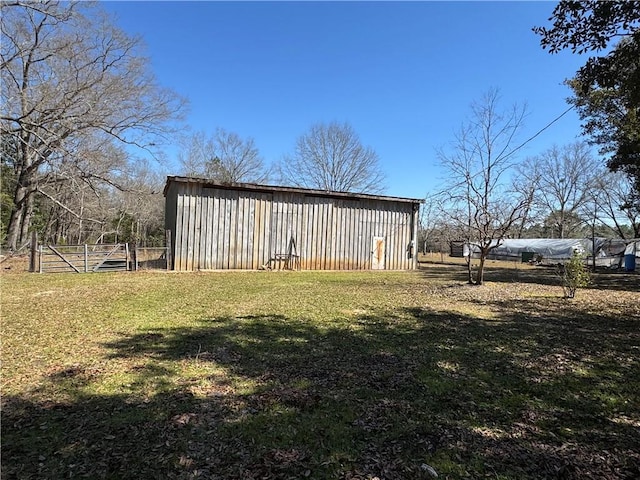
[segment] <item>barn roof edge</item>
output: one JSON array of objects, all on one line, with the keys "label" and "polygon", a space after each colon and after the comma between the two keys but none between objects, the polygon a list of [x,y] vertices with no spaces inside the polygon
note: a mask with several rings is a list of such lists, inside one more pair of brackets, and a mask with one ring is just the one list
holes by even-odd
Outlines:
[{"label": "barn roof edge", "polygon": [[166,197],[167,191],[172,182],[179,183],[196,183],[201,184],[206,187],[230,190],[234,189],[239,190],[269,193],[275,192],[290,193],[295,193],[332,198],[341,198],[343,199],[352,198],[372,200],[393,201],[406,203],[421,204],[426,201],[423,199],[377,195],[361,193],[340,192],[328,191],[307,188],[266,185],[251,183],[223,183],[214,181],[210,179],[195,177],[173,176],[167,176],[167,180],[162,194]]}]

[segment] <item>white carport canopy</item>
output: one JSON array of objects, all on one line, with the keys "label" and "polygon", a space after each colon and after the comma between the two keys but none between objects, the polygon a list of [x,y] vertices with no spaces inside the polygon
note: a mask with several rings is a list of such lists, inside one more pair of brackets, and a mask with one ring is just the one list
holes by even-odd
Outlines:
[{"label": "white carport canopy", "polygon": [[[571,239],[549,239],[539,238],[537,239],[505,239],[498,242],[493,240],[492,245],[496,245],[489,254],[489,258],[512,259],[521,259],[523,253],[532,253],[540,256],[545,260],[565,260],[570,259],[574,251],[591,257],[594,245],[597,257],[621,256],[626,251],[632,252],[635,244],[635,251],[640,253],[640,240],[627,243],[629,241],[603,238]],[[472,257],[478,257],[480,250],[478,244],[471,244]],[[465,244],[464,256],[469,256],[469,248]]]}]

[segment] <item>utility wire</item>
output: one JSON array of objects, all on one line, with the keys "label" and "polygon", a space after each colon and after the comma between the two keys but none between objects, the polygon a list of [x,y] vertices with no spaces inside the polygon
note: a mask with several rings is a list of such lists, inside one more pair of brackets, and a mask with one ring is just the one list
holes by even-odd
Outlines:
[{"label": "utility wire", "polygon": [[505,157],[508,157],[526,145],[533,140],[550,127],[559,120],[570,111],[574,109],[576,105],[572,105],[537,132],[518,146],[505,155]]}]

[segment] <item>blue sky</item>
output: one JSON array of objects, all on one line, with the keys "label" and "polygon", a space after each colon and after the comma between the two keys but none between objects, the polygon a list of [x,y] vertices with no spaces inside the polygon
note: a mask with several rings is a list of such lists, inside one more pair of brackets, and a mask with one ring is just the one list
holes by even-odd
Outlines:
[{"label": "blue sky", "polygon": [[[191,104],[187,122],[193,130],[211,132],[218,126],[253,139],[268,164],[293,150],[295,139],[315,123],[335,121],[351,123],[363,142],[377,152],[387,179],[387,195],[421,198],[442,186],[443,175],[436,159],[436,149],[447,145],[470,111],[470,105],[491,88],[500,88],[503,107],[526,103],[530,111],[522,137],[523,142],[567,109],[568,88],[561,83],[572,75],[587,59],[567,52],[552,55],[542,49],[531,27],[546,24],[555,2],[107,2],[103,7],[116,15],[117,24],[128,33],[143,36],[157,81],[188,98]],[[575,141],[580,135],[579,120],[573,110],[522,149],[522,158],[540,153],[555,144],[561,145]],[[169,149],[169,174],[177,174],[176,149]]]}]

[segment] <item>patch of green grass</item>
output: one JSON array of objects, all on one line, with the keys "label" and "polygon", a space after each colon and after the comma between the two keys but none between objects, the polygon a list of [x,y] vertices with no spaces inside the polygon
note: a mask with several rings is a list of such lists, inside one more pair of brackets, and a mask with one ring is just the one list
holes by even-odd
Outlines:
[{"label": "patch of green grass", "polygon": [[426,465],[433,467],[442,478],[634,478],[638,472],[640,435],[639,292],[628,287],[598,291],[564,303],[561,288],[529,269],[525,282],[496,270],[484,287],[469,287],[460,281],[460,267],[435,265],[417,272],[237,272],[178,274],[12,275],[2,278],[2,388],[2,478],[331,478],[430,478]]}]

